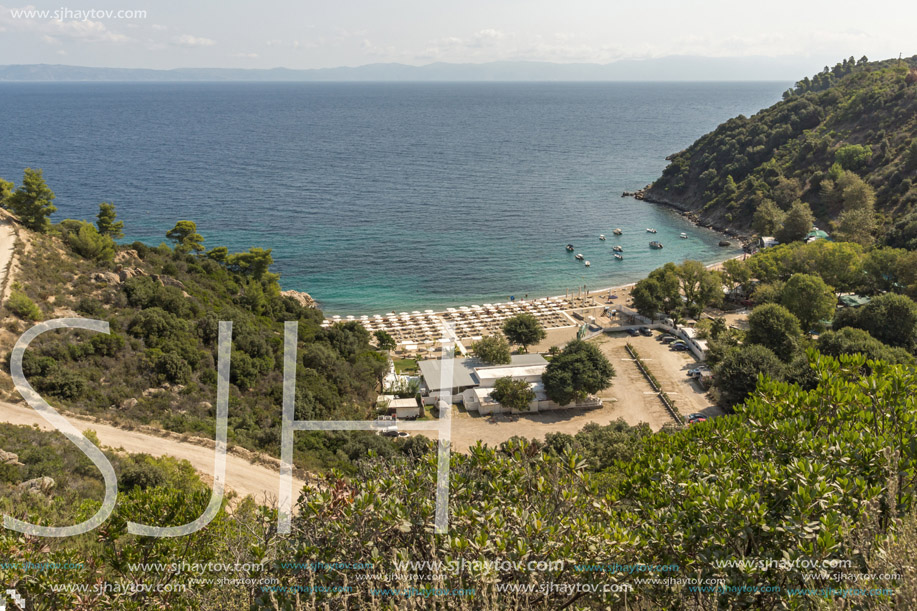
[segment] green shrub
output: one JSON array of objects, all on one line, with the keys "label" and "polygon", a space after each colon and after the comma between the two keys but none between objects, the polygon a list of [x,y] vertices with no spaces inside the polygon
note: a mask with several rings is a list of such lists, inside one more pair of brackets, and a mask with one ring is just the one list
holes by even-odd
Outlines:
[{"label": "green shrub", "polygon": [[18,291],[13,291],[7,301],[7,308],[15,315],[24,320],[38,321],[42,319],[42,313],[39,307],[25,294]]}]

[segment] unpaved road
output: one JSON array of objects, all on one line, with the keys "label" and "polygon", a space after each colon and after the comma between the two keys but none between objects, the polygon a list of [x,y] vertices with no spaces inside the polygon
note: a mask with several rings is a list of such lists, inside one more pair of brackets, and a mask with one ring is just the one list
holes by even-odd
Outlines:
[{"label": "unpaved road", "polygon": [[6,218],[0,217],[0,288],[5,284],[7,270],[14,253],[16,236],[10,221]]},{"label": "unpaved road", "polygon": [[[95,431],[102,445],[132,453],[144,453],[154,456],[169,456],[187,461],[211,483],[214,463],[214,450],[187,442],[163,438],[135,431],[129,431],[105,424],[83,420],[67,415],[68,420],[81,431],[91,430]],[[279,491],[279,469],[253,463],[227,452],[226,463],[226,488],[243,497],[250,495],[257,501],[262,502],[276,499]],[[0,421],[18,425],[37,425],[44,430],[55,430],[40,415],[28,406],[0,402]],[[294,498],[298,498],[298,493],[305,484],[302,480],[294,478]]]}]

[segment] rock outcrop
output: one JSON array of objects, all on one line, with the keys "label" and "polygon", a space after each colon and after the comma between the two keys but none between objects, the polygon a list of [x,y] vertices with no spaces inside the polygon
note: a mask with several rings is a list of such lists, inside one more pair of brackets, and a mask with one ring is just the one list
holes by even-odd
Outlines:
[{"label": "rock outcrop", "polygon": [[281,291],[281,296],[292,298],[304,307],[309,308],[318,307],[316,302],[308,293],[293,290]]}]

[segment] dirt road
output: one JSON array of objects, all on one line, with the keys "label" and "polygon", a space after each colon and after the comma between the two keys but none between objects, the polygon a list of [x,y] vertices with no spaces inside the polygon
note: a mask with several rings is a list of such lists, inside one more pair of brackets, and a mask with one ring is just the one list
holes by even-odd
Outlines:
[{"label": "dirt road", "polygon": [[[214,461],[214,451],[210,448],[190,443],[122,429],[109,425],[79,419],[72,416],[66,416],[79,431],[94,430],[102,445],[130,453],[144,453],[155,456],[170,456],[189,461],[204,477],[205,481],[212,481]],[[226,488],[236,493],[241,497],[251,495],[258,501],[277,499],[279,487],[279,469],[252,463],[228,452],[226,466]],[[0,421],[18,425],[37,425],[44,430],[55,430],[39,414],[27,406],[0,402]],[[302,480],[294,478],[294,497],[305,484]]]}]

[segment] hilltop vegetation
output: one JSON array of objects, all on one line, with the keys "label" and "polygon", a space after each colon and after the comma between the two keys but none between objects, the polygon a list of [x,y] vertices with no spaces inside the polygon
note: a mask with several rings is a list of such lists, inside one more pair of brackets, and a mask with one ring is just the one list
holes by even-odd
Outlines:
[{"label": "hilltop vegetation", "polygon": [[806,78],[785,93],[784,100],[750,117],[740,116],[727,121],[683,151],[672,155],[663,175],[646,190],[645,199],[670,204],[693,214],[704,224],[779,237],[783,243],[802,238],[814,222],[847,240],[869,245],[876,240],[900,247],[917,247],[917,56],[908,59],[871,62],[850,58],[810,78]]},{"label": "hilltop vegetation", "polygon": [[[31,214],[19,248],[18,267],[3,319],[7,352],[15,338],[37,321],[69,316],[103,319],[111,324],[109,336],[80,331],[55,331],[40,336],[26,353],[23,370],[36,390],[54,405],[124,424],[151,424],[171,431],[213,438],[218,321],[233,321],[229,426],[230,443],[279,456],[282,376],[283,322],[299,321],[296,411],[297,419],[350,419],[370,417],[382,378],[388,369],[387,357],[370,344],[370,335],[357,323],[344,323],[322,330],[323,313],[312,305],[281,292],[277,275],[271,272],[271,251],[258,248],[231,254],[226,247],[206,248],[192,221],[180,221],[167,235],[170,242],[151,247],[139,242],[122,246],[113,240],[124,230],[112,205],[103,203],[95,223],[68,219],[51,224],[53,192],[44,183],[40,171],[27,170],[23,186],[17,189],[5,182],[6,207]],[[391,445],[368,433],[298,434],[296,440],[297,464],[306,467],[344,466],[370,446],[386,451]],[[0,379],[9,398],[17,398],[7,374]]]}]

